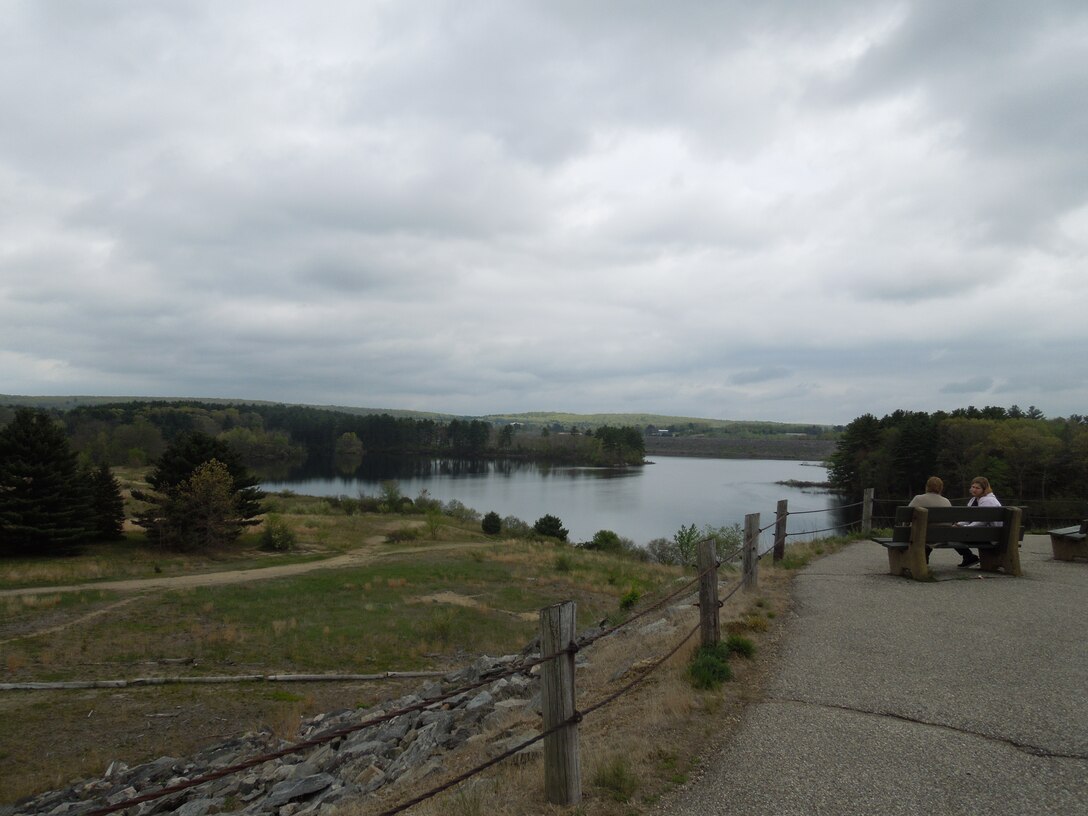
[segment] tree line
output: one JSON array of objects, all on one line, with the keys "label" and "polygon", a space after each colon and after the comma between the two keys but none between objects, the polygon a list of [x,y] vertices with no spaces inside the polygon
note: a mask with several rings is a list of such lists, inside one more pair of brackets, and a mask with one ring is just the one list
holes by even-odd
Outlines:
[{"label": "tree line", "polygon": [[879,419],[868,413],[847,424],[829,463],[829,477],[834,490],[859,497],[865,488],[874,487],[876,497],[906,499],[924,491],[925,480],[931,475],[939,475],[946,484],[945,494],[954,500],[967,496],[970,481],[979,474],[987,477],[1004,503],[1064,499],[1084,505],[1088,498],[1088,417],[1074,414],[1067,418],[1048,419],[1034,406],[1024,410],[1015,405],[1007,409],[999,407],[969,408],[931,413],[898,410]]},{"label": "tree line", "polygon": [[[645,454],[642,432],[635,427],[604,427],[569,433],[524,433],[514,424],[497,425],[477,419],[440,420],[375,414],[362,415],[306,406],[258,403],[230,405],[192,401],[131,401],[122,403],[79,406],[49,413],[63,424],[75,452],[85,464],[144,466],[156,461],[179,436],[199,432],[227,443],[247,466],[257,468],[302,464],[327,468],[368,453],[479,458],[511,456],[562,462],[616,465],[641,463]],[[0,407],[0,426],[11,419],[15,409]]]},{"label": "tree line", "polygon": [[360,457],[368,451],[486,456],[505,449],[522,451],[531,457],[611,464],[641,462],[644,451],[639,429],[602,427],[592,432],[536,436],[520,441],[510,426],[497,430],[483,421],[453,419],[446,423],[381,415],[361,416],[294,406],[227,407],[197,404],[127,403],[77,408],[57,414],[28,408],[9,409],[0,418],[0,554],[58,554],[83,544],[123,537],[125,506],[119,483],[110,471],[110,464],[151,465],[147,490],[132,490],[136,504],[131,520],[146,531],[148,543],[170,549],[207,549],[231,542],[263,512],[257,478],[250,473],[247,456],[266,463],[267,457],[253,453],[287,450],[325,462],[344,457]]},{"label": "tree line", "polygon": [[[59,555],[85,544],[122,538],[126,513],[121,487],[106,464],[95,466],[81,465],[61,425],[43,412],[21,407],[0,431],[0,555]],[[209,549],[235,540],[263,511],[258,483],[226,442],[196,431],[179,434],[163,453],[148,476],[149,490],[131,492],[141,507],[132,520],[147,531],[148,542],[173,550]]]}]

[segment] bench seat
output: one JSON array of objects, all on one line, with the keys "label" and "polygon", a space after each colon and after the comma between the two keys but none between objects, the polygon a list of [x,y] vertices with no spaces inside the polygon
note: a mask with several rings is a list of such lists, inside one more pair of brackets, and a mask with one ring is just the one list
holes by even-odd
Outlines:
[{"label": "bench seat", "polygon": [[1086,532],[1088,532],[1088,519],[1079,525],[1048,531],[1051,539],[1053,556],[1056,560],[1071,561],[1075,558],[1088,558],[1088,542],[1086,542]]},{"label": "bench seat", "polygon": [[[926,580],[930,574],[925,555],[926,548],[968,547],[978,549],[981,569],[993,571],[1001,570],[1010,575],[1020,575],[1019,544],[1023,537],[1023,530],[1020,523],[1022,512],[1020,507],[991,507],[921,508],[901,507],[896,510],[892,536],[872,539],[887,549],[891,574]],[[962,522],[984,522],[992,526],[955,526]]]}]

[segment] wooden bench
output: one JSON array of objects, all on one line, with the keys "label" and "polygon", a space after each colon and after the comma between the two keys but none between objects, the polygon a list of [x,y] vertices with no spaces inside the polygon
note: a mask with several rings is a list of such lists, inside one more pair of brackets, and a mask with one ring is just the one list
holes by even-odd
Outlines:
[{"label": "wooden bench", "polygon": [[1051,539],[1053,557],[1057,560],[1070,561],[1077,557],[1088,558],[1088,542],[1086,542],[1086,531],[1088,531],[1088,518],[1079,525],[1048,531]]},{"label": "wooden bench", "polygon": [[[936,548],[969,547],[979,549],[980,569],[992,571],[1002,570],[1007,574],[1017,576],[1021,575],[1019,547],[1023,534],[1021,526],[1021,507],[954,507],[944,508],[898,507],[896,513],[892,538],[873,538],[887,548],[891,574],[925,581],[930,574],[925,553],[926,547]],[[962,522],[1000,522],[1001,526],[953,526]]]}]

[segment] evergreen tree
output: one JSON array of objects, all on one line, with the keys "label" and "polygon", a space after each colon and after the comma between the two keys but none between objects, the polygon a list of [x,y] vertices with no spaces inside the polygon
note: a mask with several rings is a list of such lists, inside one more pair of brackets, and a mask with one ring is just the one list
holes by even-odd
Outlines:
[{"label": "evergreen tree", "polygon": [[183,550],[210,549],[229,543],[237,538],[245,524],[238,516],[240,499],[226,465],[215,459],[199,464],[191,476],[170,491],[163,506],[159,529],[162,540],[173,548]]},{"label": "evergreen tree", "polygon": [[0,550],[29,552],[37,554],[60,551],[86,540],[93,529],[89,495],[64,431],[44,413],[20,407],[10,423],[0,431]]},{"label": "evergreen tree", "polygon": [[500,517],[495,511],[489,511],[483,518],[481,524],[482,531],[486,534],[491,535],[496,535],[500,533],[502,528],[502,522]]},{"label": "evergreen tree", "polygon": [[563,542],[567,542],[568,530],[562,526],[562,522],[558,517],[548,514],[538,519],[534,524],[533,530],[540,535],[555,538]]},{"label": "evergreen tree", "polygon": [[123,537],[123,525],[125,518],[124,504],[119,484],[106,464],[102,464],[97,469],[86,472],[85,478],[90,489],[91,512],[95,537],[104,540],[116,540]]},{"label": "evergreen tree", "polygon": [[[209,521],[204,514],[205,510],[212,516],[227,514],[236,528],[235,537],[245,526],[257,524],[256,518],[262,511],[261,500],[265,494],[257,488],[258,480],[251,475],[230,446],[224,442],[199,432],[193,432],[179,437],[163,454],[148,480],[154,493],[134,491],[132,496],[149,504],[149,508],[137,516],[136,523],[147,530],[150,539],[171,547],[193,547],[212,540],[224,541],[223,535],[207,533],[209,525],[218,529],[217,522]],[[232,503],[228,512],[221,506],[223,474],[229,479],[229,490]],[[222,474],[217,467],[211,472],[200,467],[214,461],[222,467]],[[213,506],[201,510],[202,500]],[[199,480],[193,481],[199,470]]]}]

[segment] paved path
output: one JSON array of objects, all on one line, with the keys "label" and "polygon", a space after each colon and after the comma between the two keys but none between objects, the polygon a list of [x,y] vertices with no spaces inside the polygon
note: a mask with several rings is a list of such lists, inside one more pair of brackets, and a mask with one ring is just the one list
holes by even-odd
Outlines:
[{"label": "paved path", "polygon": [[1015,578],[957,569],[958,555],[943,549],[933,555],[937,583],[919,583],[889,576],[884,549],[864,541],[812,564],[796,577],[795,612],[788,622],[781,658],[764,700],[749,706],[738,732],[711,761],[704,774],[662,805],[661,816],[828,814],[984,814],[988,816],[1088,813],[1088,563],[1053,561],[1047,536],[1026,536],[1022,549],[1023,577]]}]

